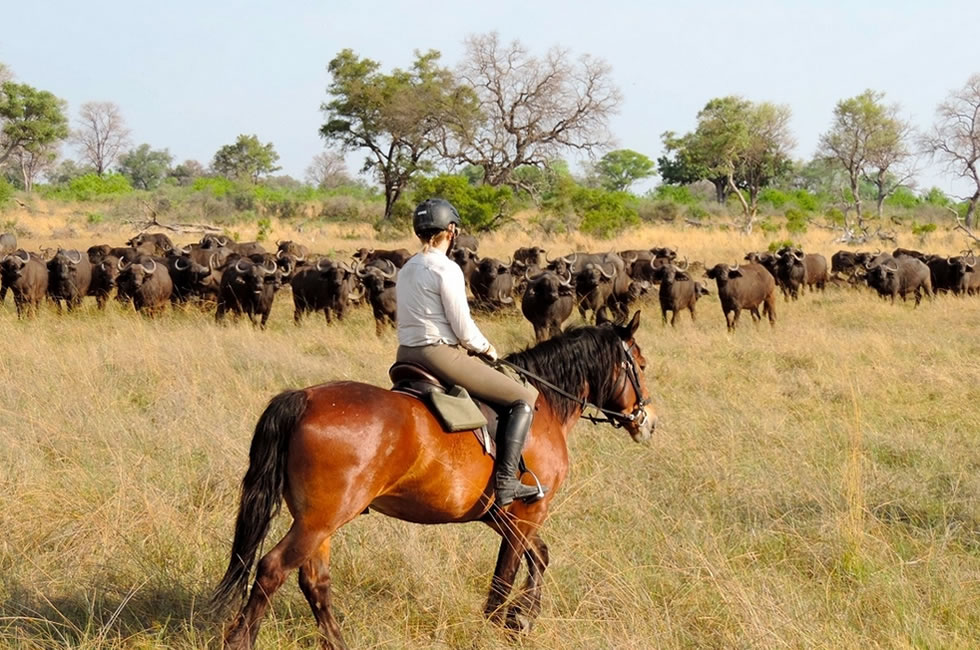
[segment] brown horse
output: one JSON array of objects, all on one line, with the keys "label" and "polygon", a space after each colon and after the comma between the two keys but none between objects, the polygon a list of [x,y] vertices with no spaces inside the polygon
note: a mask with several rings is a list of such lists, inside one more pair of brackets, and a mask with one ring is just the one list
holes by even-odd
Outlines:
[{"label": "brown horse", "polygon": [[[331,610],[330,541],[334,532],[369,508],[406,521],[429,524],[482,520],[503,538],[485,609],[486,616],[513,629],[526,630],[540,611],[542,575],[548,564],[548,550],[538,532],[548,514],[549,504],[568,471],[567,437],[586,402],[604,409],[639,442],[649,438],[657,422],[642,378],[645,361],[633,337],[639,325],[639,311],[629,323],[577,328],[506,359],[538,376],[540,394],[524,458],[550,492],[532,505],[516,500],[504,510],[493,503],[492,461],[474,435],[447,435],[427,408],[414,397],[359,382],[335,382],[283,393],[273,398],[258,422],[251,444],[229,566],[212,599],[217,606],[244,601],[257,552],[284,497],[294,522],[280,542],[258,562],[252,592],[226,632],[226,648],[252,648],[269,601],[291,570],[299,567],[299,584],[313,611],[324,648],[345,648],[339,625]],[[504,608],[522,557],[528,562],[528,578],[510,610]]]}]

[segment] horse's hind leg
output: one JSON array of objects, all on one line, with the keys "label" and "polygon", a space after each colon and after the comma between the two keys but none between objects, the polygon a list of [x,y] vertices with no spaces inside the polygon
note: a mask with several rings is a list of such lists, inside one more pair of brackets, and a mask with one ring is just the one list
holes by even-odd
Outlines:
[{"label": "horse's hind leg", "polygon": [[268,553],[258,563],[255,580],[248,601],[233,623],[225,637],[225,649],[249,649],[253,647],[258,633],[261,620],[273,595],[283,583],[288,573],[302,564],[317,548],[323,542],[325,532],[304,530],[295,521],[286,536]]},{"label": "horse's hind leg", "polygon": [[309,603],[322,635],[320,646],[326,650],[344,650],[346,646],[342,638],[339,625],[332,612],[331,582],[329,561],[330,557],[330,538],[327,538],[306,562],[301,565],[299,573],[299,585]]},{"label": "horse's hind leg", "polygon": [[549,563],[549,555],[548,548],[539,535],[533,535],[530,547],[525,553],[528,565],[528,575],[526,581],[516,602],[508,611],[507,622],[507,627],[523,632],[529,631],[533,621],[541,612],[542,576]]}]

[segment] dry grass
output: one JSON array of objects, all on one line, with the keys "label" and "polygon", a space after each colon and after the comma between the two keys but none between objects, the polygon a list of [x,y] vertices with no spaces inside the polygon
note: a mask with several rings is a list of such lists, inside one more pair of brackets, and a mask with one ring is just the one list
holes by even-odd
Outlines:
[{"label": "dry grass", "polygon": [[[580,424],[571,438],[572,470],[543,533],[552,549],[542,616],[528,637],[514,640],[482,620],[481,611],[496,553],[496,536],[479,525],[425,528],[371,514],[341,529],[334,547],[335,598],[348,642],[356,648],[442,648],[895,647],[977,647],[980,643],[980,459],[978,428],[980,300],[941,297],[913,311],[911,304],[888,305],[863,292],[830,290],[789,305],[779,301],[777,327],[743,325],[729,336],[714,296],[701,301],[696,326],[684,315],[678,329],[662,329],[655,305],[646,304],[639,340],[650,363],[646,377],[664,426],[650,445],[635,446],[621,431]],[[366,309],[333,328],[313,317],[295,329],[288,294],[279,296],[267,332],[240,323],[216,328],[210,315],[189,311],[149,321],[116,307],[58,318],[49,307],[34,322],[18,322],[9,300],[0,314],[0,648],[174,648],[215,646],[220,624],[199,609],[224,569],[251,430],[270,396],[281,390],[344,377],[381,384],[396,345],[392,332],[377,341]],[[614,248],[658,242],[676,245],[693,259],[719,262],[766,243],[765,239],[659,228],[622,237]],[[314,626],[293,579],[278,594],[259,639],[263,648],[315,646]],[[513,314],[478,319],[498,348],[506,351],[529,343],[531,327]],[[325,248],[340,250],[371,242],[369,231],[346,240],[343,230],[315,234]],[[486,250],[501,254],[528,239],[516,230],[488,239]],[[121,231],[90,232],[80,227],[76,237],[59,243],[84,247],[100,238],[119,241]],[[547,244],[557,252],[601,245],[576,237]],[[833,252],[824,232],[805,237],[807,247]],[[932,249],[957,250],[953,237],[929,242]],[[311,238],[282,229],[276,237]]]}]

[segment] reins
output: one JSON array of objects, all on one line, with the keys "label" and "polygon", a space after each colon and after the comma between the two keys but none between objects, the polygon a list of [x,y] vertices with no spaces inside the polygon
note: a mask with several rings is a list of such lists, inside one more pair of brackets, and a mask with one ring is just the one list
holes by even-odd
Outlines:
[{"label": "reins", "polygon": [[[492,363],[511,368],[519,374],[535,381],[579,405],[583,412],[581,417],[589,421],[593,424],[608,423],[617,428],[621,428],[628,422],[633,422],[646,415],[642,408],[649,402],[642,397],[642,392],[635,367],[635,361],[630,353],[632,347],[623,342],[623,348],[628,363],[623,364],[627,374],[628,380],[632,383],[637,400],[633,413],[626,414],[601,407],[584,398],[572,394],[540,376],[522,367],[501,358]],[[591,408],[600,413],[601,417],[584,413],[585,408]]]}]

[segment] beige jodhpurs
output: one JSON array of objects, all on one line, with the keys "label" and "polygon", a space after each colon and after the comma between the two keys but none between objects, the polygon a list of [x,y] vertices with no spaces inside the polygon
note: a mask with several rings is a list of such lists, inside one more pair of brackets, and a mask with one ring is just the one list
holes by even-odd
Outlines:
[{"label": "beige jodhpurs", "polygon": [[538,395],[537,389],[532,386],[524,384],[496,370],[477,358],[469,355],[460,347],[441,344],[415,347],[399,346],[396,357],[397,361],[419,364],[447,383],[459,385],[466,389],[472,396],[497,405],[508,406],[517,401],[524,401],[533,407]]}]

